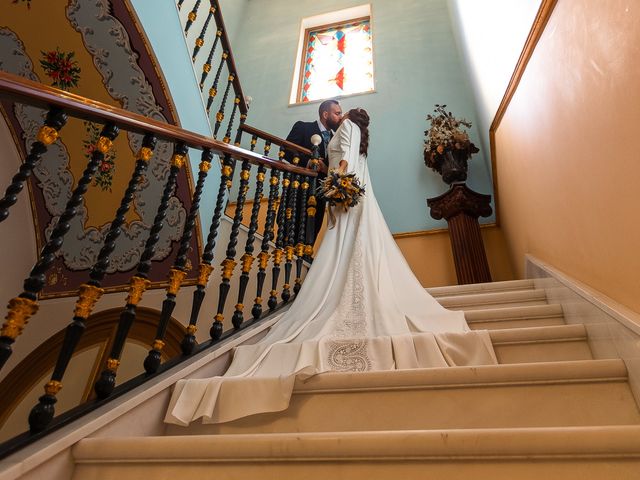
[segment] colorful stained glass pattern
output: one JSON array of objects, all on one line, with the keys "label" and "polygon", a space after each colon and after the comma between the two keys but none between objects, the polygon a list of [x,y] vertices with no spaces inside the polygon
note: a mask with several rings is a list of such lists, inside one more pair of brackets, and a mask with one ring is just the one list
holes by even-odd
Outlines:
[{"label": "colorful stained glass pattern", "polygon": [[355,22],[310,31],[307,40],[299,101],[304,102],[364,92],[373,90],[373,69],[371,31],[369,18]]}]

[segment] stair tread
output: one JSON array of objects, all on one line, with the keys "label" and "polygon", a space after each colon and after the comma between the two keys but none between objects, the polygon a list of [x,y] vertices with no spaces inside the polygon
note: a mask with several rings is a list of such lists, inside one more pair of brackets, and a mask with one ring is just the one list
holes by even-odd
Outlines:
[{"label": "stair tread", "polygon": [[550,383],[558,382],[595,381],[627,381],[627,370],[623,361],[618,359],[607,359],[605,360],[584,360],[506,364],[465,367],[452,367],[386,371],[360,372],[347,372],[343,373],[333,372],[317,375],[305,380],[297,380],[293,394],[330,392],[335,390],[350,391],[378,389],[409,388],[431,389],[435,388],[464,387],[493,384]]},{"label": "stair tread", "polygon": [[434,297],[461,295],[466,295],[473,292],[490,292],[516,290],[534,289],[535,285],[534,280],[528,279],[523,280],[517,280],[482,283],[436,287],[426,288],[427,292]]},{"label": "stair tread", "polygon": [[78,464],[105,461],[131,462],[156,460],[160,462],[221,462],[255,460],[280,461],[308,459],[322,461],[367,458],[370,462],[400,457],[407,459],[436,459],[534,456],[538,458],[551,457],[640,457],[640,425],[615,426],[495,428],[426,430],[337,432],[274,433],[140,437],[85,438],[73,447],[73,456]]},{"label": "stair tread", "polygon": [[521,302],[547,302],[546,292],[542,290],[514,290],[516,291],[498,292],[480,293],[465,295],[442,296],[436,299],[442,305],[448,308],[460,306],[464,306],[502,304]]},{"label": "stair tread", "polygon": [[563,317],[563,310],[561,304],[546,304],[544,305],[528,305],[480,309],[476,310],[470,309],[464,312],[467,322],[473,322],[480,321],[524,319],[552,317]]},{"label": "stair tread", "polygon": [[587,332],[584,324],[572,324],[570,325],[547,326],[537,327],[529,327],[505,329],[498,329],[490,330],[489,334],[494,345],[508,343],[558,341],[587,341]]}]

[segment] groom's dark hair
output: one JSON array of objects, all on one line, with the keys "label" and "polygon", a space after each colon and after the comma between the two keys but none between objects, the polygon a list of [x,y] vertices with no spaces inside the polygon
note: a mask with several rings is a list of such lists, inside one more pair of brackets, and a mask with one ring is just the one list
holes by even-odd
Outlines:
[{"label": "groom's dark hair", "polygon": [[319,115],[322,116],[322,113],[326,111],[330,111],[330,107],[333,105],[339,105],[338,101],[333,99],[329,99],[322,102],[319,107]]}]

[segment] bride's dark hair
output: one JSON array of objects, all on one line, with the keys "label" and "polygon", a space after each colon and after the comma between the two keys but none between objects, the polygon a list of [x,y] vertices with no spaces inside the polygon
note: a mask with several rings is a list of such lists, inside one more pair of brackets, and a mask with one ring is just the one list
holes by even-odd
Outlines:
[{"label": "bride's dark hair", "polygon": [[369,140],[369,132],[368,128],[370,120],[368,113],[362,108],[350,109],[347,114],[349,119],[360,128],[361,133],[361,137],[359,149],[359,153],[366,156],[368,152]]}]

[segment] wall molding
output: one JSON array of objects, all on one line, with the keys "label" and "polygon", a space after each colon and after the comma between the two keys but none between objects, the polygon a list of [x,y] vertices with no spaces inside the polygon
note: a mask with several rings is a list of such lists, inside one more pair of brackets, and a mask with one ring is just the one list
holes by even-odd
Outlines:
[{"label": "wall molding", "polygon": [[[416,231],[404,232],[397,233],[393,234],[393,238],[397,240],[401,239],[425,236],[433,235],[438,234],[444,234],[449,232],[449,228],[442,228],[440,229],[436,229]],[[497,223],[491,223],[487,224],[481,224],[479,228],[483,229],[497,227]]]},{"label": "wall molding", "polygon": [[493,121],[489,129],[490,151],[495,211],[496,225],[500,226],[499,213],[499,194],[495,135],[525,72],[528,64],[534,52],[552,14],[558,0],[542,0],[541,4],[515,68],[502,100],[497,110]]}]

